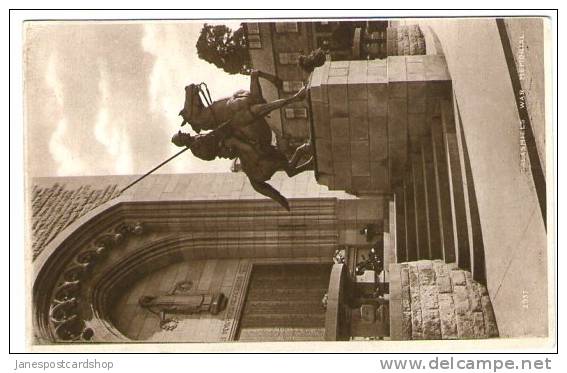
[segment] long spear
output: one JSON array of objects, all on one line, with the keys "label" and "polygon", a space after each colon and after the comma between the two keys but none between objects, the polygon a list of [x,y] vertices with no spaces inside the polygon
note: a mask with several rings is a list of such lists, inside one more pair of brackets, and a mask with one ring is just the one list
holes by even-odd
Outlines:
[{"label": "long spear", "polygon": [[189,147],[185,147],[185,148],[181,150],[166,160],[162,162],[158,165],[131,183],[120,191],[120,194],[139,182],[161,167],[181,154],[190,149]]},{"label": "long spear", "polygon": [[[158,165],[149,171],[121,190],[120,194],[122,193],[155,171],[167,163],[186,151],[191,148],[188,146],[183,149]],[[220,124],[217,128],[210,132],[211,133],[216,132],[221,133],[227,129],[232,121],[232,118]],[[251,123],[258,117],[254,117]]]}]

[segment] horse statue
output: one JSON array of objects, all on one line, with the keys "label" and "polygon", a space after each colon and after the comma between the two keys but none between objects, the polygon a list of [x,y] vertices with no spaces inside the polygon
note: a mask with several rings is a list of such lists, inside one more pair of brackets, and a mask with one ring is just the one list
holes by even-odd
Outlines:
[{"label": "horse statue", "polygon": [[[272,132],[264,117],[274,110],[279,109],[291,103],[303,100],[307,92],[305,86],[292,97],[268,102],[264,99],[259,81],[260,76],[277,86],[281,86],[281,80],[273,75],[251,69],[251,78],[250,91],[239,90],[230,97],[212,102],[205,84],[191,84],[185,88],[186,95],[184,106],[179,115],[183,117],[182,126],[188,123],[198,135],[194,136],[180,131],[172,137],[172,142],[177,146],[190,148],[194,155],[206,161],[219,157],[240,159],[243,171],[248,177],[253,188],[258,192],[272,199],[289,211],[290,209],[287,199],[266,182],[278,171],[284,171],[291,177],[311,168],[313,161],[312,155],[306,162],[298,165],[303,156],[310,154],[310,143],[298,147],[289,161],[284,153],[271,144]],[[204,135],[200,135],[201,130],[212,130]],[[203,102],[203,97],[207,102],[207,107]]]},{"label": "horse statue", "polygon": [[[212,130],[231,119],[231,126],[244,136],[257,141],[271,141],[271,130],[264,117],[273,111],[281,108],[291,103],[301,101],[306,97],[307,91],[305,86],[294,95],[288,98],[268,102],[264,99],[259,78],[263,78],[269,81],[277,87],[281,87],[282,83],[280,79],[273,75],[256,70],[250,70],[251,81],[249,90],[239,90],[232,95],[212,102],[208,89],[204,83],[196,84],[191,84],[185,87],[185,101],[183,109],[178,114],[183,117],[181,127],[188,123],[195,132],[199,133],[203,130]],[[203,98],[207,101],[207,107],[203,102]]]},{"label": "horse statue", "polygon": [[290,160],[278,149],[269,143],[252,143],[233,133],[237,132],[229,126],[228,121],[214,130],[205,134],[194,136],[180,131],[173,136],[171,141],[178,147],[188,147],[196,157],[205,160],[211,160],[217,157],[233,159],[238,157],[241,162],[242,170],[247,176],[254,190],[274,200],[287,210],[290,211],[289,201],[267,182],[277,171],[285,171],[288,176],[292,177],[311,168],[313,161],[313,157],[300,165],[297,165],[303,156],[310,153],[310,144],[307,143],[297,148]]}]

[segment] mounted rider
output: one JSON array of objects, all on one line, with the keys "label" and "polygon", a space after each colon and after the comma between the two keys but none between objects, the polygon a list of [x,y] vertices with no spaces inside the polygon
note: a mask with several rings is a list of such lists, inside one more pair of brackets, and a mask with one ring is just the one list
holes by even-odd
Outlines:
[{"label": "mounted rider", "polygon": [[292,97],[268,102],[263,98],[259,77],[263,77],[275,83],[280,80],[275,76],[253,70],[251,74],[250,91],[239,90],[230,97],[212,101],[206,83],[191,84],[185,88],[185,104],[180,114],[183,118],[182,126],[188,123],[198,134],[202,130],[212,130],[206,134],[193,136],[180,131],[171,138],[175,145],[191,150],[196,157],[205,160],[212,160],[218,157],[233,159],[239,157],[243,172],[247,175],[252,187],[258,192],[272,199],[289,211],[290,207],[287,199],[267,182],[277,171],[284,171],[291,177],[312,167],[313,161],[312,155],[305,163],[299,163],[303,156],[310,153],[310,145],[306,144],[296,149],[290,160],[276,147],[272,145],[272,131],[264,117],[272,111],[294,102],[302,100],[306,97],[307,90],[305,86]]}]

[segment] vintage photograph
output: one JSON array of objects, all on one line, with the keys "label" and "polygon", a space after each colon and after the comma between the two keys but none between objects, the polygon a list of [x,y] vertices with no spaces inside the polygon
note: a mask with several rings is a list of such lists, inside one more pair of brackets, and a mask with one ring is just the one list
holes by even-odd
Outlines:
[{"label": "vintage photograph", "polygon": [[553,247],[548,246],[550,167],[550,71],[549,20],[543,17],[481,18],[264,19],[119,21],[25,21],[23,37],[23,70],[29,300],[30,346],[105,345],[115,348],[155,343],[301,342],[358,341],[380,345],[393,341],[527,338],[544,340],[554,334]]}]

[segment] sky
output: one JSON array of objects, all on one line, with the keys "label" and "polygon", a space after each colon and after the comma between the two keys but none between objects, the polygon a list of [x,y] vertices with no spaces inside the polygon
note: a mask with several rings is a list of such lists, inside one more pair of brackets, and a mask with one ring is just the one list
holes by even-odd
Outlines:
[{"label": "sky", "polygon": [[[177,116],[184,103],[184,87],[191,83],[207,82],[213,99],[229,96],[237,90],[249,88],[249,76],[231,75],[198,58],[195,46],[202,24],[191,22],[176,23],[72,22],[37,22],[26,24],[24,55],[24,75],[26,163],[29,176],[73,176],[123,174],[143,174],[179,150],[170,142],[171,136],[180,129],[181,117]],[[194,157],[190,152],[186,152],[158,171],[164,173],[229,172],[231,160],[203,161]],[[226,23],[231,27],[238,27],[238,23]]]}]

